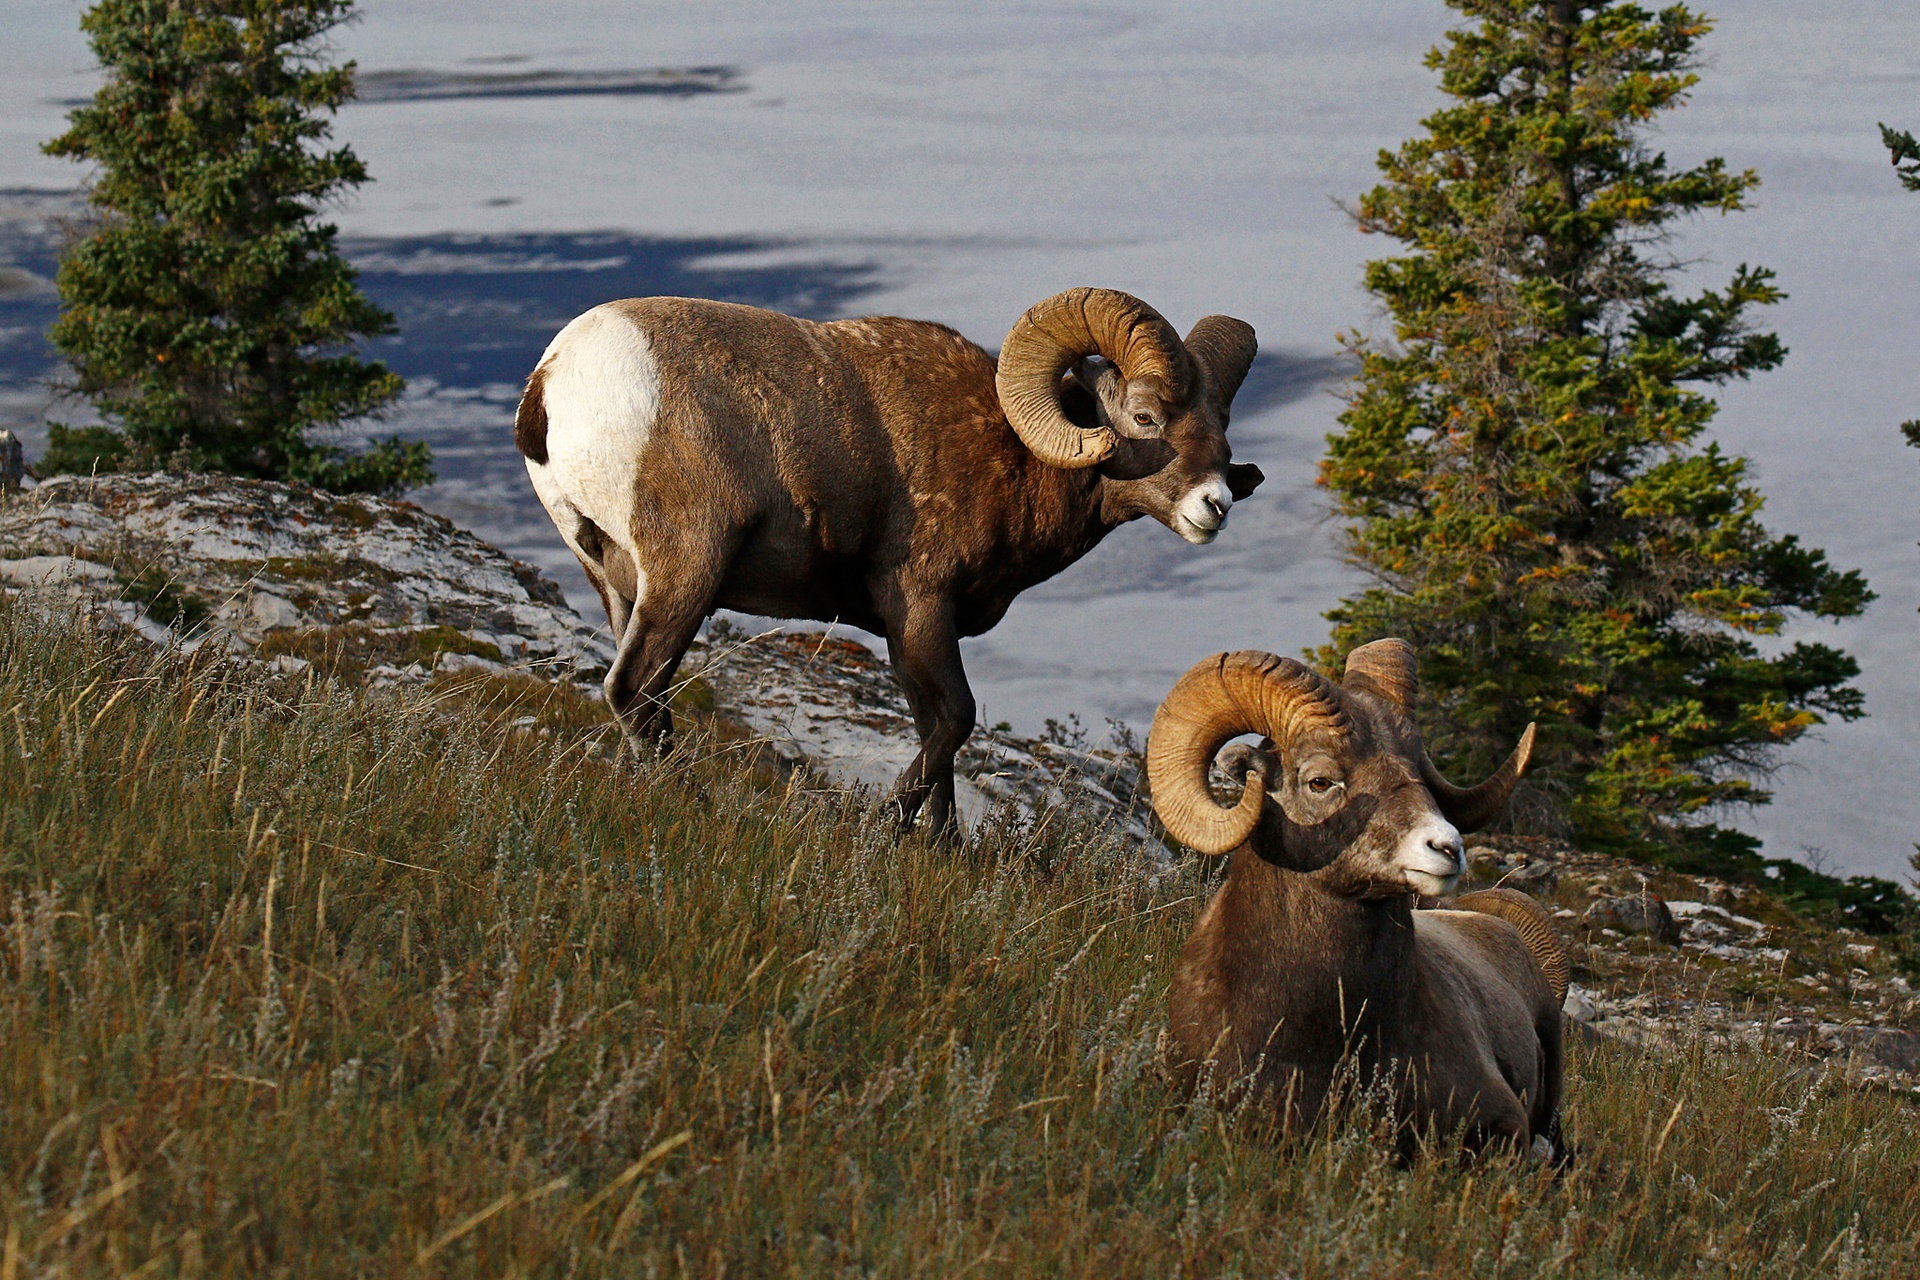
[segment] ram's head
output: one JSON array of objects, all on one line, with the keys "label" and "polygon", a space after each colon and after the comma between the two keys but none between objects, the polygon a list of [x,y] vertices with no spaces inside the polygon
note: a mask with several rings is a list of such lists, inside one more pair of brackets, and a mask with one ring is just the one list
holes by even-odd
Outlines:
[{"label": "ram's head", "polygon": [[[1511,756],[1492,777],[1472,788],[1457,788],[1440,776],[1425,752],[1411,715],[1417,688],[1412,647],[1402,640],[1389,638],[1353,650],[1339,684],[1293,660],[1251,650],[1218,655],[1195,666],[1175,685],[1156,714],[1147,751],[1154,806],[1174,838],[1204,854],[1224,854],[1244,846],[1275,864],[1314,875],[1343,895],[1440,894],[1451,888],[1465,868],[1461,833],[1486,825],[1501,813],[1530,758],[1535,729],[1530,724]],[[1241,802],[1229,809],[1214,802],[1207,773],[1217,754],[1228,772],[1244,779]],[[1264,735],[1258,747],[1221,747],[1250,732]]]},{"label": "ram's head", "polygon": [[1108,487],[1103,501],[1111,522],[1149,514],[1192,543],[1205,544],[1218,536],[1233,502],[1251,494],[1264,477],[1256,466],[1232,463],[1226,432],[1232,401],[1257,351],[1253,329],[1242,321],[1219,315],[1203,317],[1183,340],[1153,308],[1125,292],[1078,287],[1034,305],[1015,325],[1002,348],[997,371],[998,396],[1012,426],[1031,451],[1049,465],[1065,468],[1099,467]]}]

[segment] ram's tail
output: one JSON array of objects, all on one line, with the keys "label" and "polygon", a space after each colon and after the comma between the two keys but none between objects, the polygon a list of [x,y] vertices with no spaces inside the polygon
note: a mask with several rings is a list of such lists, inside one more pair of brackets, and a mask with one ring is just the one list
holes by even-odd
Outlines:
[{"label": "ram's tail", "polygon": [[1475,911],[1500,918],[1513,925],[1533,955],[1549,984],[1556,1002],[1564,1002],[1569,982],[1569,968],[1566,956],[1553,934],[1547,910],[1526,893],[1511,888],[1497,887],[1469,893],[1435,904],[1446,909]]},{"label": "ram's tail", "polygon": [[546,378],[546,367],[543,363],[532,372],[518,406],[515,421],[515,441],[518,451],[532,462],[544,466],[549,460],[547,444],[548,423],[544,400],[544,385]]}]

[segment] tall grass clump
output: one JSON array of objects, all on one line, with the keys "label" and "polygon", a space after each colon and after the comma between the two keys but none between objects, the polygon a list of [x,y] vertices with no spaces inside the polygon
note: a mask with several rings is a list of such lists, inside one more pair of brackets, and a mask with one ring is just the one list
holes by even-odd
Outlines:
[{"label": "tall grass clump", "polygon": [[1521,1276],[1912,1274],[1920,1265],[1920,1139],[1911,1107],[1763,1059],[1575,1045],[1567,1123],[1580,1159],[1562,1176],[1493,1158],[1470,1168],[1439,1155],[1398,1167],[1365,1110],[1291,1152],[1246,1133],[1231,1084],[1183,1104],[1159,1069],[1167,976],[1208,884],[1190,867],[1160,874],[1063,811],[1036,822],[1004,815],[961,849],[896,842],[877,809],[772,781],[737,744],[698,743],[643,771],[602,758],[590,733],[504,723],[459,686],[390,696],[260,674],[107,636],[41,602],[0,606],[0,1275],[1072,1275]]}]

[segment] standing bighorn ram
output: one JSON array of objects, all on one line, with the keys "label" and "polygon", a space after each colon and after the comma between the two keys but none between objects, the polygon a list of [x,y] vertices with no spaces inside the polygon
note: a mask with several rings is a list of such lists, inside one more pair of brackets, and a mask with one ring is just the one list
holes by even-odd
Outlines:
[{"label": "standing bighorn ram", "polygon": [[958,640],[993,628],[1019,593],[1072,565],[1118,524],[1149,514],[1192,543],[1209,543],[1262,477],[1257,467],[1229,463],[1228,408],[1256,353],[1252,328],[1226,316],[1203,317],[1184,340],[1152,307],[1122,292],[1079,287],[1032,306],[1009,333],[998,360],[944,325],[887,317],[816,323],[744,306],[675,297],[608,302],[576,318],[556,336],[530,377],[517,413],[515,437],[537,494],[604,601],[619,650],[604,683],[610,707],[634,746],[664,741],[672,729],[665,698],[683,654],[713,609],[848,623],[885,637],[892,666],[907,695],[922,747],[892,792],[903,826],[924,806],[936,832],[955,824],[953,758],[973,728],[975,705],[962,666]]},{"label": "standing bighorn ram", "polygon": [[[1470,1149],[1496,1141],[1528,1153],[1539,1138],[1557,1152],[1562,1065],[1561,1012],[1568,970],[1541,908],[1524,894],[1496,888],[1416,911],[1416,896],[1445,893],[1465,869],[1461,835],[1497,818],[1530,759],[1533,728],[1495,775],[1474,788],[1456,788],[1440,776],[1423,750],[1411,714],[1417,687],[1412,646],[1392,638],[1354,649],[1339,684],[1290,659],[1250,651],[1217,655],[1192,668],[1166,697],[1152,725],[1147,758],[1154,805],[1172,836],[1204,854],[1233,854],[1227,882],[1204,910],[1178,960],[1170,995],[1177,1063],[1191,1084],[1208,1059],[1221,1082],[1244,1079],[1271,1095],[1279,1127],[1294,1134],[1320,1119],[1343,1064],[1393,1089],[1403,1142],[1460,1128]],[[1221,752],[1221,766],[1245,779],[1240,803],[1230,810],[1216,803],[1208,787],[1208,768],[1224,743],[1247,732],[1266,735],[1260,746]]]}]

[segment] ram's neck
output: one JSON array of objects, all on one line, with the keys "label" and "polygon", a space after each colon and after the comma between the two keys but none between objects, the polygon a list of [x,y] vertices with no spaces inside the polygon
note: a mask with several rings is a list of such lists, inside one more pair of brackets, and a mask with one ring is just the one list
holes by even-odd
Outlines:
[{"label": "ram's neck", "polygon": [[1276,1047],[1286,1046],[1287,1057],[1358,1046],[1368,1058],[1382,1049],[1382,1029],[1402,1026],[1414,998],[1416,985],[1414,932],[1410,897],[1358,900],[1333,894],[1308,875],[1279,868],[1244,849],[1236,853],[1223,897],[1220,927],[1229,944],[1232,972],[1227,981],[1242,1006],[1240,1026],[1281,1027]]},{"label": "ram's neck", "polygon": [[961,522],[971,534],[966,545],[949,548],[960,557],[956,567],[962,635],[980,634],[997,623],[1018,594],[1059,574],[1092,550],[1112,528],[1103,515],[1101,477],[1093,470],[1067,470],[1048,466],[1023,450],[1001,454],[1001,459],[1018,459],[1011,467],[998,460],[973,483],[961,487],[968,507]]}]

